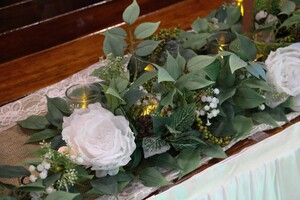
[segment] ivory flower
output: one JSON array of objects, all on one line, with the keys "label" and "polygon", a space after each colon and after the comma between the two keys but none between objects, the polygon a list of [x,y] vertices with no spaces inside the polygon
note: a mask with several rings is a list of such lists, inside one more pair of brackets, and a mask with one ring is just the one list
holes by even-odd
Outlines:
[{"label": "ivory flower", "polygon": [[118,173],[120,167],[126,165],[131,159],[130,157],[136,147],[134,140],[134,136],[129,126],[129,122],[122,116],[115,116],[109,111],[103,108],[99,102],[94,104],[90,104],[87,109],[76,109],[72,115],[64,118],[62,135],[67,144],[71,147],[71,149],[79,154],[82,159],[82,165],[91,166],[91,170],[96,170],[96,175],[99,176],[114,175]]}]

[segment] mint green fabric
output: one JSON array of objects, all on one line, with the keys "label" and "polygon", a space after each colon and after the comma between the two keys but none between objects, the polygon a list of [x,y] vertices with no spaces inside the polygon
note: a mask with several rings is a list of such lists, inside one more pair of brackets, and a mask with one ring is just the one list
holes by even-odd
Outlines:
[{"label": "mint green fabric", "polygon": [[277,134],[256,144],[233,156],[213,166],[185,181],[160,194],[149,198],[149,200],[300,200],[300,123],[297,123]]}]

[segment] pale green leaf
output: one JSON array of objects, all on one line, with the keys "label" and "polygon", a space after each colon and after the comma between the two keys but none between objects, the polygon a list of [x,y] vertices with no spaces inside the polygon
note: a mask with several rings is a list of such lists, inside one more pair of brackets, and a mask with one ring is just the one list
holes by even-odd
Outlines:
[{"label": "pale green leaf", "polygon": [[124,100],[117,91],[110,87],[104,92],[107,94],[109,94],[113,96],[122,101],[122,103],[126,103]]},{"label": "pale green leaf", "polygon": [[155,155],[147,159],[151,166],[155,166],[160,167],[167,169],[178,169],[178,166],[176,160],[170,154],[166,153],[161,153],[163,154]]},{"label": "pale green leaf", "polygon": [[211,56],[205,55],[200,55],[196,56],[190,59],[187,64],[187,69],[190,71],[197,71],[201,70],[215,61],[216,58]]},{"label": "pale green leaf", "polygon": [[127,37],[127,32],[122,28],[118,27],[114,27],[108,30],[107,31],[111,34],[117,37],[121,37],[119,38],[123,39]]},{"label": "pale green leaf", "polygon": [[98,191],[99,191],[103,194],[112,195],[117,195],[118,193],[118,186],[117,177],[113,176],[112,177],[108,176],[108,177],[101,178],[91,181],[91,183],[92,187]]},{"label": "pale green leaf", "polygon": [[23,120],[17,122],[21,127],[36,130],[41,130],[47,128],[50,124],[48,120],[47,120],[45,116],[41,116],[34,115],[30,116],[27,119]]},{"label": "pale green leaf", "polygon": [[229,57],[229,63],[232,75],[236,70],[238,70],[239,69],[247,66],[247,63],[238,57],[237,55],[233,54]]},{"label": "pale green leaf", "polygon": [[19,166],[4,165],[0,165],[0,178],[16,178],[20,177],[20,178],[24,176],[29,176],[31,174],[28,170],[23,167]]},{"label": "pale green leaf", "polygon": [[57,108],[62,112],[68,115],[72,114],[71,113],[70,107],[69,106],[66,100],[61,98],[55,97],[56,98],[51,98],[47,97],[47,101],[50,102]]},{"label": "pale green leaf", "polygon": [[18,189],[19,191],[30,192],[41,192],[45,190],[45,186],[43,184],[41,179],[39,179],[35,182],[20,186]]},{"label": "pale green leaf", "polygon": [[169,106],[173,107],[173,100],[176,93],[176,88],[173,88],[172,90],[167,93],[167,95],[163,96],[160,102],[160,103],[162,106],[166,106],[171,105]]},{"label": "pale green leaf", "polygon": [[144,39],[152,35],[157,29],[160,23],[160,22],[155,23],[149,22],[144,22],[146,23],[139,24],[134,31],[135,38],[140,39]]},{"label": "pale green leaf", "polygon": [[194,30],[199,33],[200,32],[204,32],[208,30],[209,26],[208,27],[208,22],[206,18],[197,18],[192,24],[191,26],[193,30]]},{"label": "pale green leaf", "polygon": [[173,78],[175,80],[180,76],[182,72],[181,73],[181,69],[178,64],[176,60],[168,51],[167,54],[167,60],[165,66],[166,64],[165,68],[168,72]]},{"label": "pale green leaf", "polygon": [[225,101],[230,98],[234,96],[236,91],[236,88],[231,88],[227,89],[222,89],[220,90],[220,94],[218,96],[220,106],[224,101]]},{"label": "pale green leaf", "polygon": [[266,73],[263,67],[263,66],[258,63],[254,62],[249,62],[250,65],[247,65],[246,68],[251,74],[257,78],[261,78],[260,77],[264,79],[265,81],[266,79]]},{"label": "pale green leaf", "polygon": [[294,11],[295,11],[296,7],[296,6],[295,2],[287,0],[288,1],[284,1],[281,7],[281,11],[285,13],[290,13]]},{"label": "pale green leaf", "polygon": [[280,125],[275,121],[271,115],[266,112],[260,112],[252,114],[252,119],[260,123],[272,125],[274,127],[280,127]]},{"label": "pale green leaf", "polygon": [[238,88],[233,98],[234,102],[239,106],[244,109],[256,108],[257,107],[262,104],[266,102],[266,100],[264,97],[254,90],[249,88]]},{"label": "pale green leaf", "polygon": [[147,94],[138,89],[131,89],[129,90],[125,93],[124,98],[126,102],[126,105],[124,107],[125,111],[128,111],[132,105],[133,105],[142,97],[147,95]]},{"label": "pale green leaf", "polygon": [[235,24],[236,23],[237,23],[240,18],[241,14],[241,8],[239,7],[233,6],[229,6],[229,8],[228,6],[226,10],[227,18],[226,23],[230,24],[231,25]]},{"label": "pale green leaf", "polygon": [[135,53],[139,56],[146,56],[150,54],[155,50],[158,45],[159,45],[160,41],[146,40],[144,40],[144,41],[140,43],[137,45]]},{"label": "pale green leaf", "polygon": [[111,54],[115,57],[119,56],[123,56],[124,55],[124,51],[127,45],[125,41],[119,37],[111,34],[108,32],[105,33],[105,38],[103,44],[103,51],[106,56],[109,54]]},{"label": "pale green leaf", "polygon": [[140,9],[138,4],[137,4],[136,0],[132,0],[134,1],[124,10],[122,17],[125,23],[129,25],[132,25],[137,19],[140,13]]},{"label": "pale green leaf", "polygon": [[169,74],[167,70],[161,67],[157,66],[156,66],[158,69],[158,83],[166,81],[169,82],[173,82],[175,81],[171,75]]},{"label": "pale green leaf", "polygon": [[171,183],[165,179],[159,171],[152,167],[149,167],[142,170],[139,175],[139,179],[141,180],[142,184],[146,186],[147,187],[159,187],[163,186],[168,185]]},{"label": "pale green leaf", "polygon": [[79,193],[72,193],[61,191],[56,191],[48,195],[45,199],[46,200],[73,200],[77,195],[78,197]]},{"label": "pale green leaf", "polygon": [[180,173],[179,178],[181,178],[185,175],[191,172],[197,168],[199,164],[200,160],[200,153],[198,150],[189,148],[181,151],[177,158],[177,162],[179,167],[180,167]]},{"label": "pale green leaf", "polygon": [[202,146],[198,149],[204,154],[209,157],[216,158],[226,158],[227,156],[225,152],[223,150],[219,145],[208,144],[204,146]]},{"label": "pale green leaf", "polygon": [[285,27],[289,27],[293,25],[298,24],[300,23],[300,15],[294,15],[292,16],[287,19],[281,24],[280,28]]},{"label": "pale green leaf", "polygon": [[156,70],[151,70],[153,71],[143,73],[142,75],[138,77],[139,78],[135,80],[130,87],[130,89],[134,89],[137,88],[142,85],[149,80],[155,77],[156,75],[157,77],[158,71]]},{"label": "pale green leaf", "polygon": [[239,115],[234,118],[232,123],[233,123],[234,130],[237,132],[236,137],[236,139],[241,137],[247,134],[251,131],[253,127],[253,123],[251,119],[245,116]]},{"label": "pale green leaf", "polygon": [[31,136],[26,143],[31,143],[45,140],[53,137],[57,135],[57,131],[52,129],[46,129],[44,130],[43,130],[39,132],[35,133],[32,135]]},{"label": "pale green leaf", "polygon": [[267,82],[262,80],[258,80],[254,78],[249,78],[245,80],[241,82],[241,84],[247,87],[255,89],[260,89],[265,91],[272,92],[273,90],[273,89]]}]

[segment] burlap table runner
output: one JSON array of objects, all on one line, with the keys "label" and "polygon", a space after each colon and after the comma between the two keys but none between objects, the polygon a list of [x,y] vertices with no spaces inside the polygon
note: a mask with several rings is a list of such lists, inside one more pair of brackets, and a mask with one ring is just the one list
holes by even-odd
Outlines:
[{"label": "burlap table runner", "polygon": [[[31,131],[25,130],[20,127],[21,126],[16,125],[0,133],[0,164],[3,165],[22,165],[22,162],[29,158],[33,158],[37,156],[33,154],[28,152],[28,150],[36,149],[39,148],[39,144],[25,144],[26,142],[29,138],[32,133]],[[18,184],[18,180],[16,179],[1,179],[1,181],[11,184]]]}]

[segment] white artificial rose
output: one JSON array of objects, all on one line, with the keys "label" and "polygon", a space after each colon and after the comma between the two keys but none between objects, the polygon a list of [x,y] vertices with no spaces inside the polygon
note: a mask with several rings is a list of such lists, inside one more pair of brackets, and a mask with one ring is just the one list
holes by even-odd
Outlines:
[{"label": "white artificial rose", "polygon": [[299,43],[297,43],[287,47],[279,48],[274,52],[271,52],[265,62],[267,70],[266,76],[268,82],[272,84],[279,93],[285,93],[292,96],[296,96],[300,94],[300,47]]},{"label": "white artificial rose", "polygon": [[300,112],[300,94],[296,96],[291,98],[291,104],[290,108],[295,111]]},{"label": "white artificial rose", "polygon": [[260,10],[262,11],[257,12],[255,16],[255,19],[258,21],[267,17],[268,13],[266,11]]},{"label": "white artificial rose", "polygon": [[136,147],[134,140],[134,135],[129,126],[129,123],[124,116],[117,116],[102,107],[100,103],[96,103],[94,104],[90,104],[87,109],[77,109],[72,113],[70,117],[64,117],[62,136],[63,138],[73,151],[77,152],[83,161],[82,164],[88,166],[92,166],[91,170],[96,170],[96,175],[100,176],[113,175],[117,174],[119,170],[119,167],[126,165],[131,159],[130,157]]}]

